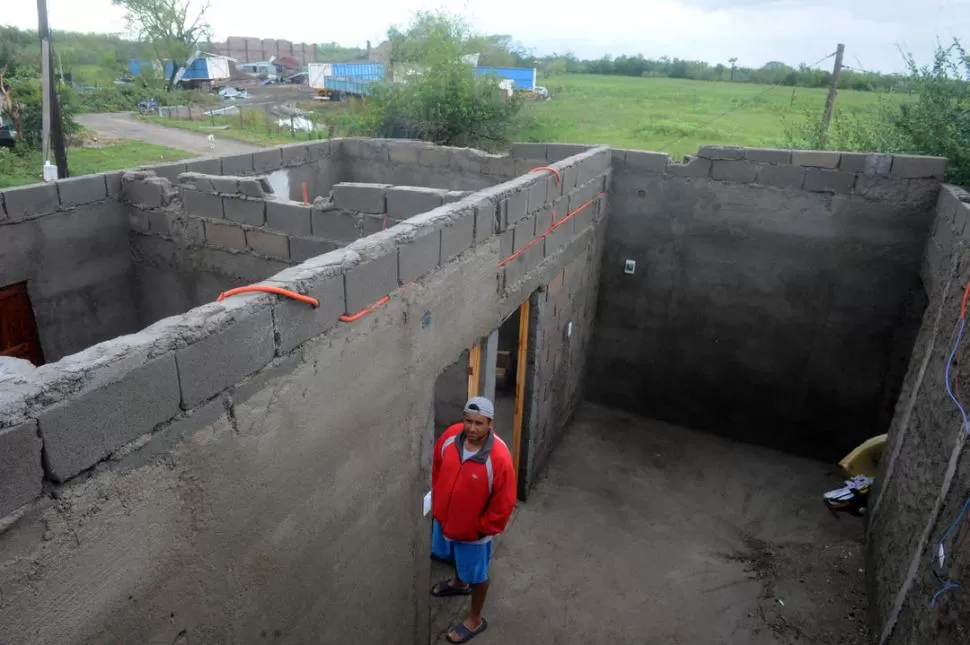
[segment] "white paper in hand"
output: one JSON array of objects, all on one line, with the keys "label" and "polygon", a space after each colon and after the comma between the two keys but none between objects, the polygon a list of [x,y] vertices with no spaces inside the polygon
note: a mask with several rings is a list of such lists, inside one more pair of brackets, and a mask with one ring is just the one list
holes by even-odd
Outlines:
[{"label": "white paper in hand", "polygon": [[423,515],[426,516],[431,512],[432,504],[432,494],[430,490],[424,497],[423,504]]}]

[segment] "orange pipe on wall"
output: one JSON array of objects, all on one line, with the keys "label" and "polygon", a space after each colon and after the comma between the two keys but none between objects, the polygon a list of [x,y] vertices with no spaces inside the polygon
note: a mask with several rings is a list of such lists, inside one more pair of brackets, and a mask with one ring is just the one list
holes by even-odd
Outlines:
[{"label": "orange pipe on wall", "polygon": [[222,302],[225,298],[244,293],[250,293],[255,292],[270,293],[286,297],[312,306],[315,308],[319,307],[319,300],[315,298],[301,294],[295,292],[287,289],[266,285],[250,285],[232,289],[222,293],[217,297],[217,302]]}]

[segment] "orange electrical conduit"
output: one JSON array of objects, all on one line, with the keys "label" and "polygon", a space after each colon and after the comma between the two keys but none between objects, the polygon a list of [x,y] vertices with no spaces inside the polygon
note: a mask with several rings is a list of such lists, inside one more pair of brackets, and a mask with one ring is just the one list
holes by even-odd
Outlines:
[{"label": "orange electrical conduit", "polygon": [[315,308],[319,307],[319,300],[287,289],[266,285],[250,285],[232,289],[222,293],[217,297],[217,302],[222,302],[225,298],[244,293],[260,292],[275,294],[308,304]]},{"label": "orange electrical conduit", "polygon": [[528,172],[533,173],[544,171],[552,172],[555,176],[557,184],[561,184],[561,174],[559,170],[553,167],[549,166],[541,166],[532,169]]},{"label": "orange electrical conduit", "polygon": [[549,235],[556,229],[584,210],[605,194],[599,192],[596,197],[586,202],[573,211],[567,214],[562,220],[555,222],[553,213],[553,222],[546,231],[538,235],[522,248],[503,260],[499,262],[497,266],[501,268]]}]

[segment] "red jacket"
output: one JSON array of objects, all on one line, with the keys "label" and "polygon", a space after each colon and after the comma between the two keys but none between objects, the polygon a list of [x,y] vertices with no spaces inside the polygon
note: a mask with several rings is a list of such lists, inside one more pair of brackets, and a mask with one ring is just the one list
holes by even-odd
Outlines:
[{"label": "red jacket", "polygon": [[433,516],[440,524],[444,535],[453,540],[472,541],[501,533],[506,527],[516,504],[517,489],[512,457],[506,444],[492,431],[477,454],[462,463],[461,456],[464,441],[463,424],[457,423],[446,430],[435,444],[432,474],[432,494]]}]

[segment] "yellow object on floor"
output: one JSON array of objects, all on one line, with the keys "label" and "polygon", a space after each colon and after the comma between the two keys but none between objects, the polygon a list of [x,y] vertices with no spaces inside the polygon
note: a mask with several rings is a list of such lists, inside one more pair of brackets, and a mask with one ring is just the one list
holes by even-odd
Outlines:
[{"label": "yellow object on floor", "polygon": [[886,443],[887,435],[883,434],[871,438],[861,444],[840,461],[839,464],[849,476],[864,475],[874,479]]}]

